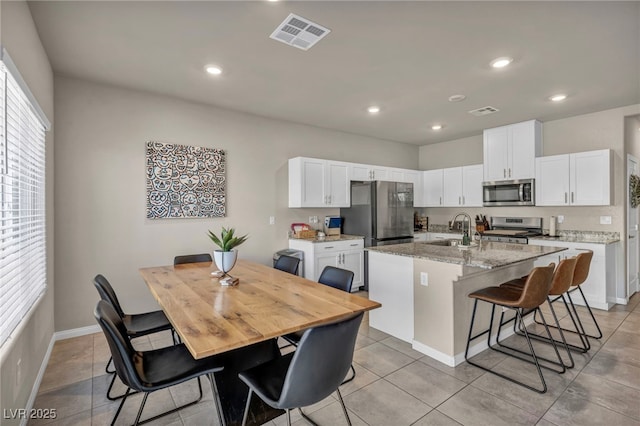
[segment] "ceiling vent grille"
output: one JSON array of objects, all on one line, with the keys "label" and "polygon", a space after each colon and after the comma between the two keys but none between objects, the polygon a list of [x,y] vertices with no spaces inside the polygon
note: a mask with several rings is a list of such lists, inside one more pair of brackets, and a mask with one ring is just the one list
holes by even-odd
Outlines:
[{"label": "ceiling vent grille", "polygon": [[486,106],[484,107],[469,111],[469,113],[475,116],[482,116],[490,114],[500,111],[496,108],[491,106]]},{"label": "ceiling vent grille", "polygon": [[270,38],[306,51],[327,35],[331,30],[308,20],[302,17],[292,14],[289,15],[276,29],[270,36]]}]

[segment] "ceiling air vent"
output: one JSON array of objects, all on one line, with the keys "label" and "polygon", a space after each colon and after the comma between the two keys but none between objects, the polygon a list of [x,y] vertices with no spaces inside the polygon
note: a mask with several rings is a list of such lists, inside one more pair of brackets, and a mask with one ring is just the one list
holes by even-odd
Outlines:
[{"label": "ceiling air vent", "polygon": [[494,113],[500,111],[496,108],[491,106],[486,106],[484,107],[469,111],[470,114],[477,116],[482,116]]},{"label": "ceiling air vent", "polygon": [[290,14],[276,29],[270,36],[270,38],[303,50],[307,50],[314,45],[329,33],[329,29],[294,14]]}]

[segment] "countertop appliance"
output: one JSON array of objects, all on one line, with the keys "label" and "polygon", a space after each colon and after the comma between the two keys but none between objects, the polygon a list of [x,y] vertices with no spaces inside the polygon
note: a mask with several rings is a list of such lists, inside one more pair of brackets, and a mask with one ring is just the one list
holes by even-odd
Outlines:
[{"label": "countertop appliance", "polygon": [[535,188],[534,179],[521,179],[519,180],[483,182],[483,206],[531,206],[535,205]]},{"label": "countertop appliance", "polygon": [[542,218],[530,217],[492,217],[490,222],[491,226],[491,230],[485,230],[481,235],[481,240],[487,241],[504,242],[511,243],[528,244],[528,237],[542,235]]},{"label": "countertop appliance", "polygon": [[[344,234],[359,235],[364,235],[364,246],[366,247],[413,242],[414,221],[413,214],[413,183],[407,183],[380,181],[351,181],[351,208],[340,208],[340,215],[343,219],[342,228]],[[365,266],[364,288],[368,290],[368,257],[365,251]]]}]

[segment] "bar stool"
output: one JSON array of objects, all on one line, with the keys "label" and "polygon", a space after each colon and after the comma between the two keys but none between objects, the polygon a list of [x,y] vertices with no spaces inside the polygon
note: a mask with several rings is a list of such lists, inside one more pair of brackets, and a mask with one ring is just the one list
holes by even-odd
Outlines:
[{"label": "bar stool", "polygon": [[[585,352],[589,350],[591,346],[588,337],[599,339],[602,337],[602,332],[588,303],[580,287],[587,279],[593,254],[592,250],[585,250],[574,257],[577,259],[572,281],[571,286],[568,291],[564,294],[567,297],[557,297],[551,300],[551,303],[555,302],[561,298],[569,315],[574,325],[575,330],[563,328],[563,331],[578,334],[582,344],[582,348],[571,345],[576,349]],[[571,297],[571,293],[575,292],[576,290],[580,291],[582,298],[595,326],[597,330],[597,335],[589,335],[586,331]],[[542,323],[534,316],[536,323],[541,325]],[[558,328],[555,325],[549,327]]]},{"label": "bar stool", "polygon": [[[570,349],[576,350],[583,353],[587,350],[585,347],[578,347],[567,343],[563,330],[560,326],[557,315],[553,306],[552,301],[562,298],[572,284],[577,258],[575,257],[562,260],[555,269],[552,279],[551,286],[547,298],[547,303],[551,311],[555,323],[560,335],[561,341],[554,339],[555,343],[562,345],[565,349],[569,358],[569,363],[564,365],[568,368],[573,368],[575,364],[571,354]],[[522,291],[527,277],[516,279],[500,285],[501,288],[505,288],[512,289],[516,291]],[[530,338],[550,343],[547,337],[538,334],[529,333]],[[514,333],[524,336],[523,323],[519,329],[515,320],[514,323]],[[501,327],[514,319],[504,322],[504,311],[501,317],[497,340],[499,343],[499,335]],[[537,310],[531,310],[523,314],[525,316],[531,313],[537,313]],[[578,329],[574,320],[574,326]],[[554,327],[552,324],[548,327]],[[570,316],[572,316],[571,312],[569,311]],[[551,298],[555,295],[555,299]]]},{"label": "bar stool", "polygon": [[[535,267],[528,276],[523,287],[522,291],[496,286],[481,289],[470,294],[469,297],[475,299],[465,353],[465,360],[472,365],[536,392],[545,393],[548,389],[541,368],[549,369],[559,372],[565,371],[561,358],[539,306],[546,300],[550,288],[555,265],[551,263],[548,267]],[[558,361],[558,365],[562,365],[562,370],[558,371],[540,364],[539,359],[543,359],[536,355],[528,332],[524,326],[523,331],[529,347],[530,353],[521,352],[529,356],[529,359],[491,345],[491,338],[496,306],[514,310],[517,320],[523,322],[523,310],[538,310],[543,321],[549,338],[554,348]],[[537,388],[518,380],[471,361],[468,355],[470,342],[486,334],[489,348],[524,361],[535,364],[542,388]],[[492,304],[491,317],[488,329],[473,336],[473,328],[477,307],[479,300]]]}]

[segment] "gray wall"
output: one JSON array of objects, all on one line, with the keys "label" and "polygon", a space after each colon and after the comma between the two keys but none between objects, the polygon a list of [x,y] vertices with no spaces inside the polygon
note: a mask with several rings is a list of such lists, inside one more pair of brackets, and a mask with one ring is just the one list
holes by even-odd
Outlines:
[{"label": "gray wall", "polygon": [[[305,156],[410,168],[418,168],[418,147],[367,138],[233,112],[159,96],[61,77],[56,79],[57,144],[56,149],[56,251],[57,257],[55,307],[56,330],[66,330],[94,324],[92,310],[98,296],[90,281],[99,272],[111,280],[127,312],[158,309],[138,272],[139,267],[170,264],[176,254],[211,252],[214,248],[206,234],[208,229],[217,230],[222,226],[235,226],[238,232],[251,234],[249,240],[239,248],[239,257],[269,264],[274,251],[288,246],[287,231],[291,222],[307,222],[310,215],[324,216],[337,213],[337,209],[288,209],[288,161],[290,157]],[[227,154],[227,218],[147,220],[145,209],[145,142],[149,140],[224,149]],[[269,225],[269,218],[276,216],[276,225]]]},{"label": "gray wall", "polygon": [[[53,187],[54,165],[53,161],[54,147],[54,134],[52,129],[46,136],[46,170],[47,258],[47,292],[25,324],[18,336],[2,348],[2,363],[0,367],[1,386],[0,399],[0,407],[5,409],[25,408],[54,332],[54,231],[54,198]],[[0,42],[7,50],[36,99],[50,121],[54,121],[53,110],[54,105],[53,74],[50,65],[35,28],[26,2],[21,1],[11,2],[0,2],[0,35]],[[22,380],[16,383],[16,365],[21,359]],[[2,418],[0,422],[4,425],[19,424],[19,420],[10,420]]]}]

